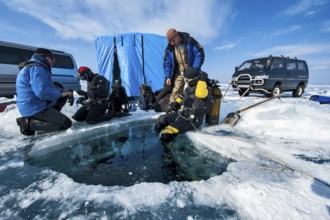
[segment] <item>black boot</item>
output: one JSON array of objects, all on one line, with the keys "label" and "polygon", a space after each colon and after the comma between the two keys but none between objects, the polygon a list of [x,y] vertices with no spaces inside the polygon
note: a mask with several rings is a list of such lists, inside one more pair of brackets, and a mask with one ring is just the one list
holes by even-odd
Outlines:
[{"label": "black boot", "polygon": [[35,134],[35,131],[33,130],[31,130],[30,125],[31,119],[27,117],[20,117],[22,118],[17,118],[16,120],[17,124],[20,128],[20,132],[24,135],[30,136]]}]

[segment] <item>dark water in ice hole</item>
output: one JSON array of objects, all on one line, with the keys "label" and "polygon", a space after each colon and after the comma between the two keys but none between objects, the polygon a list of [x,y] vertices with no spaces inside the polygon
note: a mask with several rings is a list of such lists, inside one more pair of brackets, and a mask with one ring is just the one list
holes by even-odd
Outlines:
[{"label": "dark water in ice hole", "polygon": [[60,149],[40,156],[32,154],[26,161],[33,166],[49,168],[58,172],[64,173],[77,182],[95,185],[113,186],[115,185],[130,186],[142,182],[157,182],[168,183],[171,181],[189,181],[207,179],[213,176],[219,175],[225,171],[229,163],[233,161],[232,159],[224,158],[220,155],[210,151],[197,149],[185,135],[180,135],[171,143],[165,146],[158,140],[158,135],[154,130],[154,123],[144,123],[137,125],[130,125],[123,129],[119,129],[118,132],[109,135],[106,129],[97,135],[87,135],[67,144],[62,145]]}]

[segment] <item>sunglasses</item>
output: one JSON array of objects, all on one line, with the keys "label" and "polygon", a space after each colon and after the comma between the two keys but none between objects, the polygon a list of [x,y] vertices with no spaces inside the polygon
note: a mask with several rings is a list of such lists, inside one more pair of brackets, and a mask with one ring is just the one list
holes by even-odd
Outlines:
[{"label": "sunglasses", "polygon": [[172,37],[172,38],[168,40],[171,44],[178,35],[177,33],[176,35]]}]

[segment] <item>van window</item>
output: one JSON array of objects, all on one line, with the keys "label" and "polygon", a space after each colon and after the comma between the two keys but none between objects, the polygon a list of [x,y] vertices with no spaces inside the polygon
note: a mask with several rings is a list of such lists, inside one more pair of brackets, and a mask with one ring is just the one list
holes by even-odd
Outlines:
[{"label": "van window", "polygon": [[[33,54],[37,47],[27,45],[23,45],[4,41],[0,41],[0,97],[6,97],[13,98],[15,94],[16,90],[16,77],[19,71],[18,66],[22,62],[30,60]],[[66,89],[71,89],[75,91],[82,89],[79,82],[79,78],[75,77],[77,69],[75,61],[72,55],[66,53],[62,51],[55,50],[51,50],[53,53],[56,60],[54,65],[52,69],[52,80],[62,86]]]},{"label": "van window", "polygon": [[53,67],[53,68],[70,69],[74,69],[74,65],[71,58],[69,56],[54,54],[55,59],[55,63]]},{"label": "van window", "polygon": [[305,71],[306,72],[307,71],[306,66],[304,62],[298,62],[298,70]]},{"label": "van window", "polygon": [[266,59],[262,59],[260,60],[252,60],[244,62],[239,68],[238,71],[244,70],[247,69],[263,69],[267,67],[267,61]]},{"label": "van window", "polygon": [[294,61],[292,61],[288,60],[287,63],[287,70],[297,70],[296,62]]},{"label": "van window", "polygon": [[283,61],[280,59],[274,59],[272,65],[272,67],[270,68],[275,69],[279,69],[283,68]]},{"label": "van window", "polygon": [[13,64],[17,65],[22,62],[30,59],[33,53],[33,51],[29,50],[16,48],[4,46],[0,46],[0,63],[7,64]]},{"label": "van window", "polygon": [[[29,60],[30,60],[34,52],[35,51],[24,49],[16,48],[4,46],[0,46],[0,63],[7,64],[12,64],[17,65],[22,62]],[[55,59],[55,63],[53,67],[53,68],[68,69],[74,69],[74,65],[72,60],[70,56],[58,54],[54,54]]]}]

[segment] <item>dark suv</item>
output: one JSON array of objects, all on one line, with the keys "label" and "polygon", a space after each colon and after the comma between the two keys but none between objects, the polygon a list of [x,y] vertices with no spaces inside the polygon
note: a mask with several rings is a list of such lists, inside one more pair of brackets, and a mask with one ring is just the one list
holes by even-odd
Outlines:
[{"label": "dark suv", "polygon": [[271,96],[275,96],[287,91],[292,91],[293,97],[299,97],[303,94],[308,83],[309,75],[308,67],[306,61],[282,56],[271,56],[267,57],[248,60],[244,62],[239,66],[235,68],[235,72],[232,77],[231,83],[233,88],[238,91],[240,96],[246,96],[250,93],[262,93]]}]

